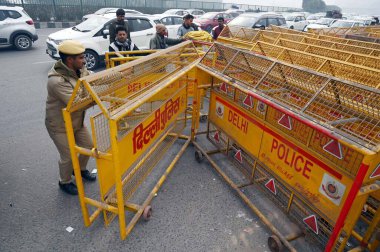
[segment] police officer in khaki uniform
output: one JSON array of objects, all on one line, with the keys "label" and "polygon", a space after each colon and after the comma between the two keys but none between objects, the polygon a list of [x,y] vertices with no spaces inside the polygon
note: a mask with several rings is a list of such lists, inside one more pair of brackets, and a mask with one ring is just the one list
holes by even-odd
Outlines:
[{"label": "police officer in khaki uniform", "polygon": [[[76,185],[72,181],[71,176],[73,173],[73,169],[69,146],[62,111],[67,105],[69,101],[74,88],[78,79],[89,74],[85,66],[85,61],[84,54],[85,48],[80,42],[72,40],[68,40],[61,43],[58,48],[61,59],[56,62],[48,74],[46,110],[45,124],[49,134],[57,148],[60,155],[60,159],[58,163],[60,176],[59,187],[65,192],[72,195],[78,194]],[[83,123],[85,114],[83,110],[71,114],[76,143],[79,146],[92,149],[93,145],[90,135]],[[79,161],[81,169],[81,174],[83,178],[89,181],[96,181],[96,176],[88,171],[86,167],[89,157],[83,155],[79,155]]]}]

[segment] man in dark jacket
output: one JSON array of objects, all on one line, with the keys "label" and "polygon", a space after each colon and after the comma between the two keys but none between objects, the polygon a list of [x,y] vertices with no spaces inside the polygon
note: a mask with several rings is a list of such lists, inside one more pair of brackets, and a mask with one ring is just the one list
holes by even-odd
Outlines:
[{"label": "man in dark jacket", "polygon": [[186,40],[180,38],[178,39],[174,39],[168,38],[166,37],[167,33],[167,29],[166,29],[165,25],[161,24],[157,24],[156,27],[156,34],[150,41],[150,49],[165,49],[170,45],[176,45]]},{"label": "man in dark jacket", "polygon": [[110,44],[115,41],[116,37],[116,28],[119,27],[125,27],[125,28],[127,32],[128,38],[130,38],[130,33],[128,25],[128,22],[124,19],[125,17],[125,11],[122,9],[118,9],[116,12],[116,14],[117,18],[110,24],[109,29],[110,40]]},{"label": "man in dark jacket", "polygon": [[[129,51],[139,50],[135,44],[126,36],[128,36],[125,27],[117,27],[116,30],[116,40],[110,44],[109,49],[110,52]],[[124,57],[120,54],[116,53],[119,57]]]}]

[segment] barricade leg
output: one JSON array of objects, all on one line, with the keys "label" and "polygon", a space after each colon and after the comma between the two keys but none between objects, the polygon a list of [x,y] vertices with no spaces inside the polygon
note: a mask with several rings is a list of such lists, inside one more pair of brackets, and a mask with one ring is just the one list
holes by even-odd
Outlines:
[{"label": "barricade leg", "polygon": [[85,195],[83,183],[81,175],[80,166],[78,157],[75,146],[75,140],[71,117],[70,113],[65,110],[64,108],[63,112],[63,116],[66,123],[65,124],[68,141],[70,149],[74,172],[78,191],[78,195],[82,211],[85,226],[88,227],[91,223],[87,206],[85,200]]}]

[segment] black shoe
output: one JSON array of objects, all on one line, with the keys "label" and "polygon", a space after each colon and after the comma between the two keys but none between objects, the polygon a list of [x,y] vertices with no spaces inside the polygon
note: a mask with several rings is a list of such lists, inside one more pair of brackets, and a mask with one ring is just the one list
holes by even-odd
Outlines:
[{"label": "black shoe", "polygon": [[60,181],[59,184],[60,189],[67,193],[71,195],[78,195],[78,193],[77,188],[75,184],[71,182],[70,183],[62,184]]},{"label": "black shoe", "polygon": [[[89,172],[88,170],[83,170],[85,171],[81,171],[81,174],[82,178],[83,178],[88,181],[95,181],[96,179],[96,175]],[[73,175],[75,176],[74,172],[73,170]]]}]

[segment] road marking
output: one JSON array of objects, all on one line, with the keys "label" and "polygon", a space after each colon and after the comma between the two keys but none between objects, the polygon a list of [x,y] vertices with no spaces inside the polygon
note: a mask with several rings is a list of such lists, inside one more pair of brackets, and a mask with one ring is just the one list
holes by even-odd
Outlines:
[{"label": "road marking", "polygon": [[38,64],[51,63],[56,62],[52,60],[48,61],[44,61],[31,63],[34,64]]}]

